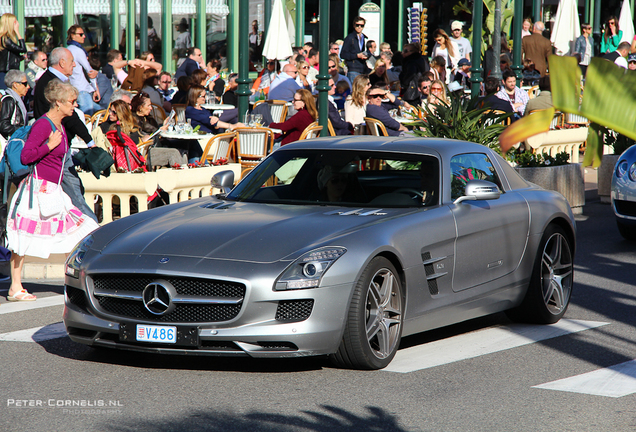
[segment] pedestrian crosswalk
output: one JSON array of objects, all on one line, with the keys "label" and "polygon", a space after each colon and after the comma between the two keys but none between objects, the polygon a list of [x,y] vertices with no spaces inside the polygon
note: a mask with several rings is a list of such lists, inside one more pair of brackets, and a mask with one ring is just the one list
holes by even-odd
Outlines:
[{"label": "pedestrian crosswalk", "polygon": [[[517,348],[545,340],[585,331],[608,325],[608,322],[564,319],[553,325],[538,325],[518,324],[502,325],[462,334],[432,342],[399,350],[391,364],[382,371],[393,373],[410,373]],[[636,359],[617,365],[562,379],[534,386],[537,389],[578,393],[616,398],[636,394]],[[48,325],[4,333],[0,333],[0,343],[13,342],[42,342],[48,340],[66,337],[66,332],[62,321]],[[14,313],[63,304],[64,296],[56,295],[39,299],[35,302],[27,303],[3,304],[0,308],[0,314]]]}]

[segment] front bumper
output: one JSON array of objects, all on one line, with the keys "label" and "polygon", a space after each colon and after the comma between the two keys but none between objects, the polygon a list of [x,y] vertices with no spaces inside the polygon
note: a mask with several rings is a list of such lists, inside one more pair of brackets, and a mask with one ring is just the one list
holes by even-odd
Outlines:
[{"label": "front bumper", "polygon": [[[145,352],[191,355],[273,357],[298,357],[331,354],[337,350],[343,334],[353,283],[303,290],[273,291],[274,279],[263,277],[242,281],[245,285],[245,296],[235,317],[229,320],[213,322],[182,321],[178,322],[150,320],[137,317],[116,315],[105,311],[96,298],[92,278],[83,273],[80,279],[66,277],[64,322],[71,340],[87,345]],[[136,324],[175,326],[181,331],[190,332],[194,344],[175,345],[135,341],[133,330]],[[188,277],[222,280],[228,275],[194,275],[189,272]],[[154,274],[153,278],[160,279],[184,276],[178,275]],[[233,274],[251,274],[248,272],[239,272]]]}]

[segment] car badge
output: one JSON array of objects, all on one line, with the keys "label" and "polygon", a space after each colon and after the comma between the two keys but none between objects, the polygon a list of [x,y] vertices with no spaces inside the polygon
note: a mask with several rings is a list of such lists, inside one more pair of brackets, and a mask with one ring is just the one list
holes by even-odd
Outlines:
[{"label": "car badge", "polygon": [[171,289],[162,282],[152,282],[145,287],[142,294],[145,307],[151,314],[160,316],[173,311],[175,306],[172,302],[173,293]]},{"label": "car badge", "polygon": [[168,257],[164,257],[159,260],[159,263],[163,264],[168,263],[170,259]]}]

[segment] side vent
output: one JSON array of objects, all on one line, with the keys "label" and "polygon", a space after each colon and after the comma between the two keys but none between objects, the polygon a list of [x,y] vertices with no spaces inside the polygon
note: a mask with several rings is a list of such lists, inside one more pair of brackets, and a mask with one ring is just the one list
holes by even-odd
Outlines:
[{"label": "side vent", "polygon": [[[425,252],[421,254],[423,262],[425,263],[424,266],[428,284],[429,291],[432,295],[436,295],[439,293],[436,278],[431,279],[428,277],[435,273],[433,263],[429,261],[431,260],[431,256],[430,252]],[[426,262],[430,262],[430,263],[426,264]]]}]

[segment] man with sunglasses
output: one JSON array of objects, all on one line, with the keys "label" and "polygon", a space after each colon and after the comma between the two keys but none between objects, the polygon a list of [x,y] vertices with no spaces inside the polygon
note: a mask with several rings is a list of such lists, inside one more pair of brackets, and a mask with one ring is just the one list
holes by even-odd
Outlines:
[{"label": "man with sunglasses", "polygon": [[97,71],[90,66],[87,53],[83,46],[86,36],[85,31],[78,25],[72,25],[67,32],[67,45],[75,61],[75,66],[72,74],[69,79],[71,84],[79,91],[77,102],[81,111],[85,114],[90,115],[102,108],[98,103],[101,98],[98,87],[96,83]]},{"label": "man with sunglasses", "polygon": [[368,73],[369,70],[366,64],[366,61],[368,57],[365,53],[366,49],[366,43],[368,39],[362,32],[366,22],[364,18],[358,16],[353,20],[354,32],[350,33],[345,39],[342,45],[340,57],[345,61],[348,71],[347,76],[352,83],[356,76],[363,73]]},{"label": "man with sunglasses", "polygon": [[29,56],[30,60],[25,71],[30,88],[35,88],[36,77],[45,71],[47,67],[47,61],[48,57],[46,53],[41,51],[33,51]]},{"label": "man with sunglasses", "polygon": [[381,85],[376,84],[367,91],[367,96],[368,104],[366,109],[366,113],[368,117],[378,120],[383,123],[389,136],[403,136],[408,130],[408,129],[390,116],[388,109],[383,105],[383,101],[386,97],[394,104],[399,106],[404,104],[391,94],[391,92]]},{"label": "man with sunglasses", "polygon": [[170,88],[172,83],[171,73],[164,71],[159,74],[159,78],[157,91],[161,94],[166,102],[170,102],[176,90]]},{"label": "man with sunglasses", "polygon": [[535,62],[535,67],[542,77],[546,75],[547,67],[548,63],[547,59],[552,53],[552,46],[550,40],[544,37],[542,34],[545,28],[544,23],[540,21],[534,23],[532,34],[522,38],[522,49],[523,59],[531,59]]}]

